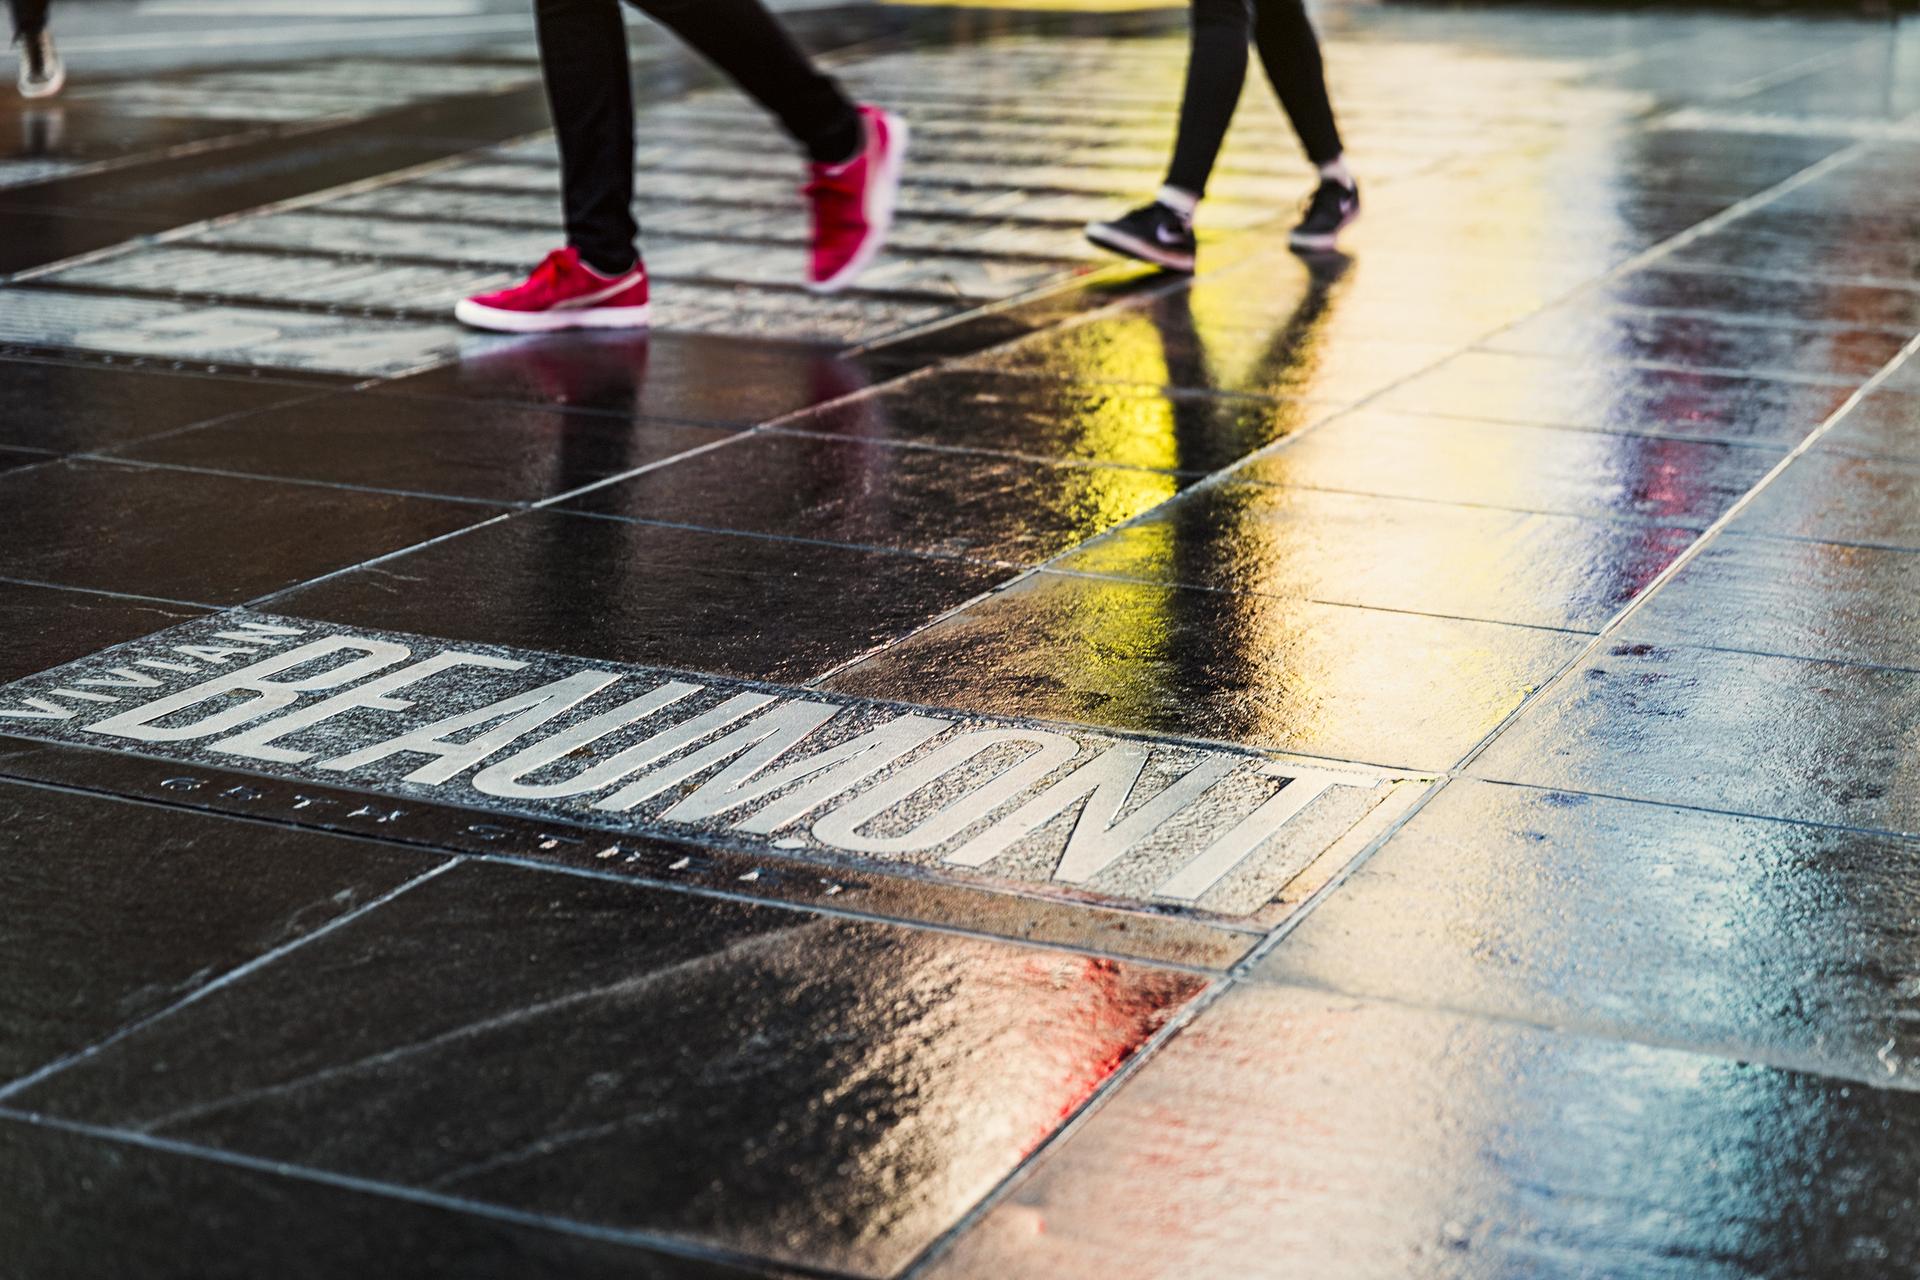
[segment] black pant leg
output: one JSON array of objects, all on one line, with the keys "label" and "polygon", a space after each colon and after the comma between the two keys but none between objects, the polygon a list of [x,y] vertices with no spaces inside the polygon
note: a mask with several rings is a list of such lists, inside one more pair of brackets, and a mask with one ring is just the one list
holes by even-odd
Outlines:
[{"label": "black pant leg", "polygon": [[536,0],[536,16],[545,86],[559,143],[567,240],[591,266],[605,273],[624,270],[633,263],[638,229],[633,214],[634,122],[628,49],[617,0]]},{"label": "black pant leg", "polygon": [[9,0],[16,36],[36,35],[45,29],[50,0]]},{"label": "black pant leg", "polygon": [[1167,182],[1200,197],[1204,192],[1242,91],[1248,59],[1249,21],[1248,0],[1192,0],[1190,56],[1175,146]]},{"label": "black pant leg", "polygon": [[1256,41],[1265,70],[1310,159],[1317,165],[1328,164],[1344,152],[1326,85],[1320,45],[1302,0],[1254,0]]},{"label": "black pant leg", "polygon": [[833,80],[819,72],[810,58],[760,0],[628,0],[674,33],[733,80],[741,89],[775,115],[789,135],[806,147],[813,158],[826,163],[843,159],[859,142],[858,110]]}]

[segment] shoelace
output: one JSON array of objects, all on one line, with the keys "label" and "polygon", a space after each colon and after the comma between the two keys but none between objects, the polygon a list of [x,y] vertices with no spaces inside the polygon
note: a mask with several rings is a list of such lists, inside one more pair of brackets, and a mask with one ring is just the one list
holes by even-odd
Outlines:
[{"label": "shoelace", "polygon": [[529,284],[553,288],[557,288],[563,272],[566,259],[564,250],[554,250],[536,267],[529,280]]},{"label": "shoelace", "polygon": [[1353,192],[1332,179],[1325,179],[1307,202],[1306,215],[1308,219],[1322,214],[1335,219],[1341,216],[1345,202],[1353,196]]},{"label": "shoelace", "polygon": [[851,162],[836,173],[819,166],[813,170],[813,176],[801,189],[801,194],[813,205],[822,231],[838,231],[854,229],[864,224],[864,212],[860,199],[861,186],[853,177],[853,166]]}]

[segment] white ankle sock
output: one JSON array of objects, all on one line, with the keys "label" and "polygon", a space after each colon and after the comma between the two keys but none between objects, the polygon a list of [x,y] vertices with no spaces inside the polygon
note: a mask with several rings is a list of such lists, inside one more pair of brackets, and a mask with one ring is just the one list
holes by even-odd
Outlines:
[{"label": "white ankle sock", "polygon": [[1164,185],[1156,195],[1157,202],[1171,209],[1187,221],[1191,222],[1196,212],[1200,197],[1189,191],[1170,185]]},{"label": "white ankle sock", "polygon": [[1346,162],[1343,155],[1319,167],[1318,172],[1323,178],[1335,181],[1350,189],[1357,188],[1357,179]]}]

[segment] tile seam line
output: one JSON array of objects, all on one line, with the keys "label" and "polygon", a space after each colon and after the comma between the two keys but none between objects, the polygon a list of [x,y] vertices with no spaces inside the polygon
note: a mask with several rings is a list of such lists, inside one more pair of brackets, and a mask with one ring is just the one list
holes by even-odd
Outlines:
[{"label": "tile seam line", "polygon": [[114,598],[148,604],[171,606],[201,610],[213,614],[229,611],[232,606],[146,595],[10,575],[0,574],[0,583],[4,583]]},{"label": "tile seam line", "polygon": [[307,933],[252,957],[170,1004],[122,1026],[82,1048],[62,1056],[21,1077],[0,1085],[0,1109],[6,1100],[92,1058],[112,1046],[159,1023],[308,944],[370,914],[413,889],[440,876],[465,861],[461,856],[453,856]]},{"label": "tile seam line", "polygon": [[1897,843],[1920,845],[1920,831],[1908,831],[1743,810],[1698,803],[1663,800],[1621,793],[1542,784],[1485,775],[1468,775],[1455,778],[1457,782],[1536,792],[1582,796],[1635,806],[1683,811],[1764,823],[1878,838]]},{"label": "tile seam line", "polygon": [[[390,849],[441,857],[448,867],[455,863],[492,865],[739,904],[775,912],[896,927],[1010,947],[1105,960],[1216,980],[1225,976],[1232,965],[1218,967],[1062,941],[1050,941],[906,916],[896,916],[796,898],[756,895],[739,890],[544,860],[532,856],[462,850],[442,842],[406,839],[377,831],[352,830],[263,814],[243,814],[97,786],[6,773],[5,758],[0,755],[0,783],[40,791],[98,799],[254,826],[369,842]],[[960,881],[918,876],[904,870],[855,865],[842,868],[789,856],[764,860],[812,871],[887,876],[905,886],[927,885],[969,890],[1009,903],[1035,903],[1056,908],[1079,908],[1169,923],[1179,919],[1098,903],[1085,903]],[[699,836],[644,832],[639,837],[752,860],[758,852]],[[1243,942],[1243,955],[1264,935],[1260,930],[1197,919],[1191,922],[1229,940]],[[147,1018],[120,1028],[114,1038],[143,1029]],[[10,1082],[0,1089],[0,1102],[16,1087]],[[597,832],[616,842],[622,832]],[[236,770],[239,776],[268,777]]]},{"label": "tile seam line", "polygon": [[1472,1021],[1597,1043],[1621,1045],[1662,1052],[1676,1052],[1738,1065],[1752,1064],[1771,1070],[1866,1087],[1882,1093],[1911,1095],[1920,1100],[1920,1079],[1909,1073],[1905,1084],[1894,1083],[1901,1075],[1850,1074],[1836,1063],[1769,1051],[1763,1046],[1732,1039],[1714,1046],[1671,1036],[1637,1034],[1629,1026],[1580,1020],[1552,1021],[1446,1001],[1430,1004],[1389,994],[1381,994],[1289,975],[1270,978],[1247,978],[1241,985],[1259,990],[1290,990],[1442,1017]]},{"label": "tile seam line", "polygon": [[122,1145],[137,1147],[210,1163],[458,1213],[477,1218],[615,1245],[641,1249],[682,1260],[724,1265],[762,1274],[787,1274],[827,1280],[862,1280],[859,1273],[830,1270],[707,1246],[675,1237],[601,1226],[592,1223],[516,1209],[486,1201],[466,1199],[415,1187],[288,1162],[8,1106],[0,1101],[0,1119]]},{"label": "tile seam line", "polygon": [[1218,976],[1184,1005],[1078,1105],[1074,1111],[951,1224],[894,1275],[893,1280],[920,1280],[991,1212],[1007,1199],[1050,1152],[1059,1148],[1086,1126],[1105,1104],[1154,1059],[1167,1044],[1240,984],[1230,975]]},{"label": "tile seam line", "polygon": [[[84,450],[64,456],[61,461],[76,461],[151,471],[161,471],[372,495],[393,496],[499,510],[516,510],[523,504],[514,500],[486,498],[442,492],[383,487],[299,476],[247,471],[136,457],[123,454]],[[218,425],[217,420],[166,434],[170,436]],[[129,443],[128,448],[142,448],[148,440]]]}]

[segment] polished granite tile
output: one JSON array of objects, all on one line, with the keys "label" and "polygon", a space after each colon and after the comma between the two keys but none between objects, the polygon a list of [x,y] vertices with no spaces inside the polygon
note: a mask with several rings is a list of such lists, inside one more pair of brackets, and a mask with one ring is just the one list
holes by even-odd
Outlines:
[{"label": "polished granite tile", "polygon": [[91,461],[72,461],[0,478],[0,575],[79,587],[218,604],[233,604],[487,519],[488,508],[427,499]]},{"label": "polished granite tile", "polygon": [[132,459],[241,473],[505,502],[537,501],[729,437],[726,430],[529,405],[352,394],[335,395],[247,415],[122,451]]},{"label": "polished granite tile", "polygon": [[1151,584],[1043,573],[1027,579],[832,678],[828,687],[850,693],[989,712],[1186,735],[1419,770],[1448,768],[1581,647],[1572,634]]},{"label": "polished granite tile", "polygon": [[175,625],[197,615],[187,608],[94,593],[0,580],[0,682],[9,681],[58,666],[103,648]]},{"label": "polished granite tile", "polygon": [[1334,603],[1539,626],[1596,630],[1698,536],[1687,528],[1628,524],[1326,491],[1226,483],[1191,493],[1071,554],[1055,566],[1063,572],[1090,573]]},{"label": "polished granite tile", "polygon": [[1653,433],[1791,447],[1807,436],[1847,399],[1853,388],[1606,363],[1583,359],[1471,351],[1395,388],[1372,403],[1377,409],[1586,429]]},{"label": "polished granite tile", "polygon": [[371,1280],[730,1280],[774,1274],[590,1237],[308,1179],[290,1171],[250,1167],[0,1116],[0,1273],[35,1277],[137,1275],[154,1280],[253,1280],[268,1274],[288,1280],[328,1280],[347,1274]]},{"label": "polished granite tile", "polygon": [[783,681],[802,681],[909,632],[1002,580],[1008,570],[967,562],[701,531],[539,511],[274,599],[276,612],[468,640]]},{"label": "polished granite tile", "polygon": [[994,1280],[1008,1276],[1174,1280],[1192,1276],[1321,1275],[1371,1280],[1475,1280],[1487,1276],[1739,1278],[1762,1275],[1882,1276],[1920,1249],[1914,1188],[1920,1105],[1911,1095],[1768,1067],[1283,988],[1236,990],[1183,1033],[926,1273],[933,1280]]},{"label": "polished granite tile", "polygon": [[1335,418],[1298,439],[1253,461],[1238,474],[1254,481],[1603,518],[1629,517],[1697,527],[1711,523],[1776,465],[1781,455],[1771,449],[1726,444],[1363,410]]},{"label": "polished granite tile", "polygon": [[1325,416],[1328,408],[1304,401],[1277,401],[1168,391],[1159,387],[1091,384],[1051,378],[965,370],[941,370],[868,396],[788,421],[790,428],[876,441],[924,443],[1021,455],[1196,473],[1214,472],[1264,445]]},{"label": "polished granite tile", "polygon": [[1740,531],[1825,540],[1920,548],[1920,506],[1913,499],[1920,486],[1920,458],[1865,458],[1815,448],[1795,460],[1730,526]]},{"label": "polished granite tile", "polygon": [[389,892],[435,865],[436,859],[359,841],[12,783],[0,783],[0,897],[8,904],[0,929],[0,1088],[200,990],[242,964],[290,943]]},{"label": "polished granite tile", "polygon": [[1876,390],[1846,412],[1821,439],[1816,447],[1845,453],[1920,460],[1920,395],[1912,391]]},{"label": "polished granite tile", "polygon": [[1729,533],[1717,539],[1632,615],[1626,634],[1658,643],[1718,646],[1807,658],[1920,668],[1920,552]]},{"label": "polished granite tile", "polygon": [[380,391],[552,407],[597,409],[640,417],[719,425],[754,425],[783,414],[823,404],[866,388],[871,380],[864,368],[823,348],[690,334],[611,333],[542,335],[489,342],[457,362],[382,384]]},{"label": "polished granite tile", "polygon": [[593,491],[564,505],[569,509],[710,528],[1018,563],[1038,563],[1171,498],[1182,482],[1167,472],[1113,466],[1069,464],[776,432],[743,437],[732,444]]},{"label": "polished granite tile", "polygon": [[1688,310],[1851,328],[1887,328],[1911,333],[1920,329],[1920,289],[1876,288],[1825,282],[1815,279],[1721,271],[1673,269],[1640,270],[1606,286],[1602,293],[1608,303],[1636,307]]},{"label": "polished granite tile", "polygon": [[1915,735],[1920,733],[1920,672],[1630,642],[1609,646],[1545,695],[1475,762],[1472,773],[1485,778],[1784,818],[1901,832],[1920,831],[1920,798],[1906,782],[1913,768]]},{"label": "polished granite tile", "polygon": [[313,394],[310,388],[255,379],[198,377],[180,372],[0,359],[0,443],[62,452],[100,449],[231,414],[248,412]]},{"label": "polished granite tile", "polygon": [[1904,978],[1905,960],[1919,942],[1911,887],[1920,868],[1920,841],[1463,780],[1447,787],[1312,914],[1259,968],[1262,977],[1409,1003],[1488,1014],[1545,1026],[1581,1028],[1813,1069],[1875,1083],[1916,1087],[1920,1038],[1902,1033],[1920,1021],[1920,996]]},{"label": "polished granite tile", "polygon": [[1859,328],[1827,329],[1638,310],[1601,308],[1584,299],[1538,315],[1485,342],[1489,350],[1573,356],[1586,361],[1645,361],[1747,374],[1777,374],[1836,383],[1858,382],[1875,373],[1898,353],[1909,335],[1902,331]]},{"label": "polished granite tile", "polygon": [[16,1096],[18,1107],[611,1228],[633,1230],[864,1275],[892,1275],[998,1182],[1206,983],[1196,975],[883,924],[683,895],[517,867],[469,865],[437,878],[177,1015]]}]

